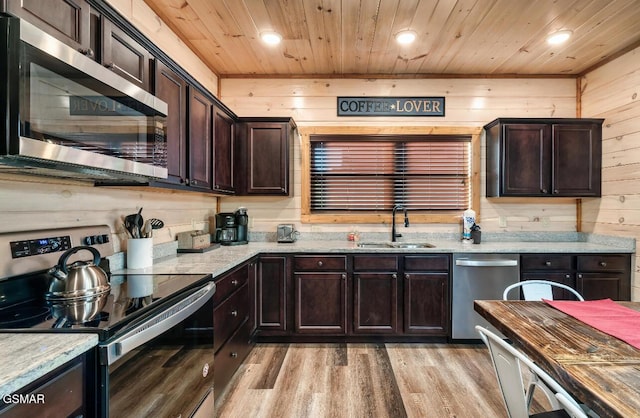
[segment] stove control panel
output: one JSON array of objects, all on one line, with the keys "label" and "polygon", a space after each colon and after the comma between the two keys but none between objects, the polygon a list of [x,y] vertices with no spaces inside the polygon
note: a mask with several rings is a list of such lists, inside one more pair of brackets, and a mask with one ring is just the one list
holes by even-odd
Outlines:
[{"label": "stove control panel", "polygon": [[71,238],[68,234],[64,236],[52,237],[10,242],[11,254],[12,258],[18,258],[64,251],[72,248],[71,242]]},{"label": "stove control panel", "polygon": [[[99,251],[101,258],[109,257],[114,254],[114,241],[111,229],[108,225],[91,225],[62,228],[9,232],[0,233],[0,281],[7,278],[40,271],[45,271],[58,264],[61,255],[72,247],[89,245]],[[79,251],[68,258],[67,262],[71,264],[77,261],[88,261],[89,253],[85,251]]]}]

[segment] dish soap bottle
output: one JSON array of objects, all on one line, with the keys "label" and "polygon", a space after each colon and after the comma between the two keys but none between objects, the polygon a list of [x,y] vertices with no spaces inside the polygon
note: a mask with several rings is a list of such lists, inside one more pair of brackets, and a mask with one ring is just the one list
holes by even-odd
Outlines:
[{"label": "dish soap bottle", "polygon": [[462,240],[471,240],[471,227],[475,224],[476,218],[476,213],[473,209],[468,209],[463,212],[463,233]]}]

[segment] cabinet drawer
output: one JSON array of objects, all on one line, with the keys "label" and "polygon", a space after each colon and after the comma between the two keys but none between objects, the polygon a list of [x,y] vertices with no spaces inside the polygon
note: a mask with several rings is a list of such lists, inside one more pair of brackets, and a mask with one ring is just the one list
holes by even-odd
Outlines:
[{"label": "cabinet drawer", "polygon": [[405,270],[410,271],[449,271],[449,257],[445,255],[421,255],[419,256],[405,256],[404,259]]},{"label": "cabinet drawer", "polygon": [[354,271],[398,271],[398,257],[393,255],[370,255],[362,256],[356,255],[353,259],[353,265]]},{"label": "cabinet drawer", "polygon": [[297,271],[345,271],[347,267],[346,256],[294,256],[294,270]]},{"label": "cabinet drawer", "polygon": [[577,271],[620,271],[626,270],[629,266],[628,256],[624,255],[603,255],[595,254],[593,255],[583,255],[577,256]]},{"label": "cabinet drawer", "polygon": [[19,390],[15,393],[33,395],[37,399],[41,398],[47,403],[15,403],[0,411],[1,418],[46,417],[54,416],[63,417],[84,415],[84,400],[85,394],[84,389],[83,364],[77,360],[72,360],[72,367],[64,366],[53,371],[37,381],[34,385],[30,385],[31,389]]},{"label": "cabinet drawer", "polygon": [[220,395],[244,360],[250,352],[253,346],[251,339],[249,323],[248,321],[243,324],[231,338],[215,355],[214,364],[214,382],[216,397],[216,402]]},{"label": "cabinet drawer", "polygon": [[249,300],[248,295],[248,285],[245,285],[219,306],[214,309],[214,351],[217,351],[225,342],[248,317]]},{"label": "cabinet drawer", "polygon": [[521,260],[522,270],[536,270],[541,271],[547,270],[551,271],[556,270],[570,270],[572,267],[572,255],[536,254],[535,254],[533,255],[522,255]]},{"label": "cabinet drawer", "polygon": [[232,293],[244,285],[248,279],[248,265],[245,264],[238,269],[216,280],[216,291],[213,298],[214,304],[216,306],[223,301]]}]

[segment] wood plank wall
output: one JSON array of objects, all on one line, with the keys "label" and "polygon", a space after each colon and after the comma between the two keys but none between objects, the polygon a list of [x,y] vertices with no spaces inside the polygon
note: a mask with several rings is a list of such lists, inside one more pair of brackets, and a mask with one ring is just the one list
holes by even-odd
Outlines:
[{"label": "wood plank wall", "polygon": [[[333,126],[370,127],[409,126],[480,127],[497,117],[576,117],[576,84],[574,79],[513,79],[475,78],[471,79],[221,79],[220,99],[240,116],[292,116],[300,127]],[[550,200],[481,199],[480,208],[481,225],[484,231],[576,231],[576,203],[574,199]],[[299,139],[294,144],[294,190],[292,198],[237,197],[221,198],[221,210],[230,211],[241,205],[247,206],[253,230],[274,231],[277,223],[295,223],[300,231],[347,231],[353,228],[349,225],[300,224],[300,154]],[[446,117],[391,117],[336,117],[336,100],[337,96],[444,96],[446,100]],[[412,232],[424,231],[435,232],[459,232],[460,224],[420,225],[412,224]],[[481,194],[485,196],[485,145],[482,137],[481,154]],[[387,231],[389,227],[378,225],[356,225],[358,231]]]},{"label": "wood plank wall", "polygon": [[[601,199],[584,199],[582,207],[583,231],[604,234],[640,238],[640,47],[589,73],[581,80],[582,88],[581,101],[583,117],[592,117],[605,118],[603,129],[603,178]],[[640,300],[640,284],[634,280],[632,296],[633,300]],[[637,271],[640,260],[636,257],[635,267]]]}]

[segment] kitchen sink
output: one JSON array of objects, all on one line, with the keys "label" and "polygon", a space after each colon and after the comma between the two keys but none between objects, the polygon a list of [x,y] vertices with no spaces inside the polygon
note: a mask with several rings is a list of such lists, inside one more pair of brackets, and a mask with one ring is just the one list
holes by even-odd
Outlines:
[{"label": "kitchen sink", "polygon": [[427,248],[434,248],[435,245],[428,243],[421,243],[399,242],[361,242],[357,244],[357,247],[362,248],[402,248],[406,249]]}]

